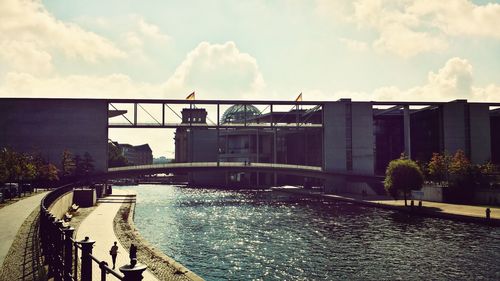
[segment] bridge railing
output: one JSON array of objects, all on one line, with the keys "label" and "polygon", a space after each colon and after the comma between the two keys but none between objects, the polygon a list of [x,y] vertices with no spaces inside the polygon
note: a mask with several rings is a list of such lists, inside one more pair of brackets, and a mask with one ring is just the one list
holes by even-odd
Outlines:
[{"label": "bridge railing", "polygon": [[170,163],[160,164],[140,165],[119,167],[109,168],[108,172],[138,170],[159,169],[166,168],[164,169],[175,168],[202,167],[247,167],[264,168],[287,169],[293,169],[313,171],[322,171],[322,167],[316,166],[298,165],[292,164],[270,163],[261,163],[239,162],[190,162],[186,163]]},{"label": "bridge railing", "polygon": [[[69,226],[65,225],[63,220],[57,219],[49,210],[50,205],[68,192],[72,192],[75,187],[79,186],[78,182],[59,187],[48,194],[41,200],[39,221],[40,225],[40,239],[42,246],[42,253],[45,258],[44,261],[48,266],[48,275],[56,281],[92,281],[92,262],[97,263],[100,270],[100,280],[105,281],[108,274],[111,274],[119,280],[137,281],[142,280],[142,272],[147,268],[143,265],[135,267],[127,265],[119,269],[125,269],[123,275],[111,269],[105,261],[102,261],[92,255],[92,249],[95,242],[88,237],[80,241],[74,240],[74,228]],[[81,258],[81,263],[79,263],[79,255]]]}]

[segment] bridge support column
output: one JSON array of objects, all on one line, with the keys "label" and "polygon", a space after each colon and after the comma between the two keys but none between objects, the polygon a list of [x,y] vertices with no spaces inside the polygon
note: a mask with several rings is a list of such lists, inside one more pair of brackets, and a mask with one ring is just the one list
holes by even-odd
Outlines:
[{"label": "bridge support column", "polygon": [[405,105],[404,108],[404,143],[405,153],[408,158],[411,159],[411,133],[410,114],[410,110],[409,105]]}]

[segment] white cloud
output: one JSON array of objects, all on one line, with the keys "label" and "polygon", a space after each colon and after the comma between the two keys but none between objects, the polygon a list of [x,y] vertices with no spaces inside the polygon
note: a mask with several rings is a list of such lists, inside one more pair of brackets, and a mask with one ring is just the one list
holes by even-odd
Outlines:
[{"label": "white cloud", "polygon": [[37,43],[25,41],[0,40],[0,60],[7,64],[10,70],[33,73],[48,74],[53,70],[52,61],[52,56],[42,49],[37,46]]},{"label": "white cloud", "polygon": [[5,97],[41,97],[90,98],[149,98],[160,97],[162,92],[162,87],[159,85],[138,82],[123,74],[114,74],[103,76],[77,75],[72,75],[64,76],[56,75],[49,77],[40,77],[25,73],[10,72],[4,78],[1,84],[0,91],[0,96]]},{"label": "white cloud", "polygon": [[317,9],[321,15],[356,25],[361,29],[373,30],[378,33],[378,37],[373,43],[373,47],[380,52],[390,52],[402,57],[411,57],[426,52],[440,52],[448,48],[450,37],[464,37],[468,36],[493,38],[500,39],[500,4],[492,4],[478,5],[466,0],[435,1],[431,0],[360,0],[356,1],[338,0],[317,0]]},{"label": "white cloud", "polygon": [[436,72],[430,71],[425,84],[407,89],[401,89],[395,86],[388,86],[377,88],[371,92],[339,91],[332,95],[329,95],[321,91],[314,90],[314,95],[310,95],[306,90],[304,97],[314,96],[314,99],[337,100],[341,98],[349,98],[362,101],[372,100],[387,101],[397,100],[402,101],[449,101],[457,99],[466,99],[470,101],[474,101],[483,102],[487,101],[494,102],[500,102],[500,86],[495,84],[486,85],[486,87],[474,86],[473,67],[466,59],[455,57],[448,60],[443,67]]},{"label": "white cloud", "polygon": [[362,51],[360,52],[366,51],[369,49],[368,44],[365,42],[360,41],[347,38],[339,38],[339,41],[347,46],[347,48],[348,48],[355,51]]},{"label": "white cloud", "polygon": [[[43,72],[52,70],[51,62],[52,52],[58,52],[72,58],[80,58],[89,62],[95,62],[102,59],[124,58],[126,54],[105,38],[94,33],[84,30],[75,24],[61,21],[54,18],[44,7],[40,0],[29,1],[25,0],[1,0],[0,5],[0,44],[7,49],[2,51],[1,59],[17,70],[33,72]],[[28,57],[34,58],[33,63],[41,63],[41,67],[23,66],[20,63],[28,59]]]},{"label": "white cloud", "polygon": [[159,27],[151,23],[146,22],[142,17],[136,17],[137,24],[140,32],[147,37],[151,38],[157,41],[163,42],[167,42],[171,39],[170,38],[169,36],[161,32]]},{"label": "white cloud", "polygon": [[194,91],[199,93],[200,98],[232,99],[243,98],[265,98],[262,93],[265,86],[264,80],[260,72],[256,61],[253,57],[246,53],[241,52],[236,46],[234,42],[227,42],[224,44],[211,44],[207,42],[202,42],[193,50],[188,54],[186,58],[177,68],[172,76],[168,80],[165,85],[167,93],[182,93],[183,96],[187,93]]},{"label": "white cloud", "polygon": [[165,83],[144,83],[136,81],[126,75],[117,73],[103,76],[81,75],[62,75],[55,73],[49,76],[41,76],[19,71],[9,71],[0,82],[0,96],[7,97],[67,97],[74,98],[78,97],[113,98],[176,98],[183,99],[189,92],[196,91],[198,99],[237,99],[250,98],[254,99],[267,98],[263,93],[265,85],[255,59],[248,54],[240,52],[233,42],[228,42],[224,44],[213,44],[202,42],[186,56],[185,60],[178,66],[174,74]]}]

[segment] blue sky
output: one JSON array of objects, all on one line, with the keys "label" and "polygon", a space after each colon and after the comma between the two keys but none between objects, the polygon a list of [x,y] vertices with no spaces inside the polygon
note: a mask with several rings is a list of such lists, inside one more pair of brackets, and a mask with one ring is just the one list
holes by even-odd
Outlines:
[{"label": "blue sky", "polygon": [[[359,100],[450,100],[461,98],[477,101],[500,101],[500,4],[496,1],[367,0],[351,1],[336,0],[242,1],[143,1],[121,0],[104,1],[90,0],[59,1],[55,0],[1,0],[0,8],[0,97],[112,97],[137,98],[182,98],[196,90],[198,99],[294,99],[301,91],[305,100],[336,100],[340,98]],[[170,153],[162,147],[156,155]],[[159,133],[154,147],[160,146]]]}]

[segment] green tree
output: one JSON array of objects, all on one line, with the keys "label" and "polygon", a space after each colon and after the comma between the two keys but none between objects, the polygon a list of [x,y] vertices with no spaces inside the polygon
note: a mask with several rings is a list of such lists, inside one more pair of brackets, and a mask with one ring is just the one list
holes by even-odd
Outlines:
[{"label": "green tree", "polygon": [[471,163],[470,162],[463,151],[458,149],[451,159],[451,162],[449,168],[450,173],[456,177],[462,177],[467,176],[470,171],[471,167]]},{"label": "green tree", "polygon": [[417,190],[421,189],[424,179],[422,172],[417,164],[413,161],[408,159],[400,158],[391,161],[388,166],[386,171],[386,175],[385,179],[384,184],[385,189],[395,198],[397,198],[398,193],[402,192],[404,196],[405,206],[407,206],[407,194],[412,190]]},{"label": "green tree", "polygon": [[67,150],[64,150],[62,157],[62,173],[63,177],[72,176],[74,175],[76,168],[75,162],[72,155],[70,151],[66,149]]},{"label": "green tree", "polygon": [[58,181],[59,179],[58,175],[59,171],[56,166],[50,163],[49,163],[41,166],[40,173],[40,179],[46,181],[52,182],[53,181]]},{"label": "green tree", "polygon": [[444,181],[448,179],[449,171],[448,173],[448,168],[450,165],[451,160],[449,155],[445,154],[433,153],[432,157],[427,166],[428,173],[429,175],[429,179],[433,181],[439,182],[440,184]]}]

